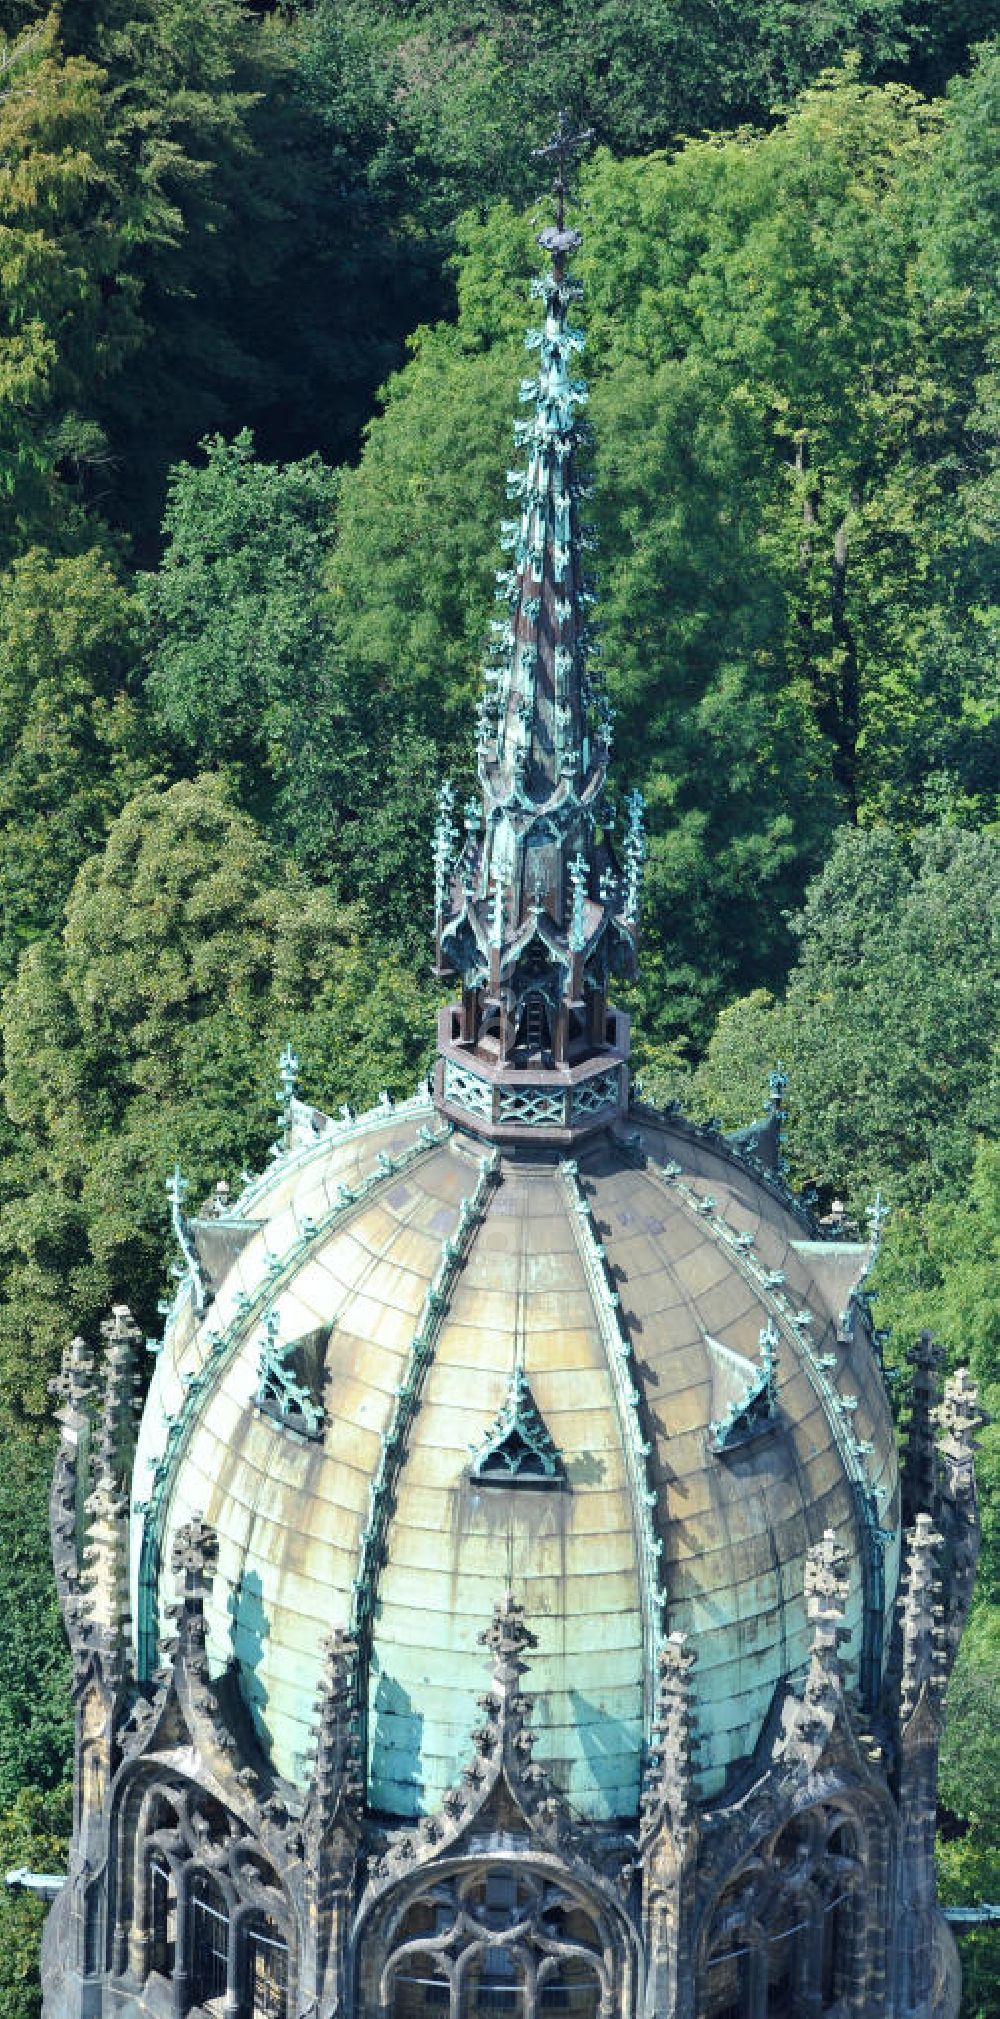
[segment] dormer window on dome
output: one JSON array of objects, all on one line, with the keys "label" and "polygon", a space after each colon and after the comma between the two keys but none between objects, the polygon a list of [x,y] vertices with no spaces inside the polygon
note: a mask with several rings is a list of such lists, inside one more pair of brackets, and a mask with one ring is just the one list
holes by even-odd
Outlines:
[{"label": "dormer window on dome", "polygon": [[507,1487],[514,1485],[548,1488],[565,1485],[565,1470],[557,1449],[535,1403],[523,1369],[518,1367],[512,1376],[504,1404],[472,1465],[470,1477],[479,1484]]}]

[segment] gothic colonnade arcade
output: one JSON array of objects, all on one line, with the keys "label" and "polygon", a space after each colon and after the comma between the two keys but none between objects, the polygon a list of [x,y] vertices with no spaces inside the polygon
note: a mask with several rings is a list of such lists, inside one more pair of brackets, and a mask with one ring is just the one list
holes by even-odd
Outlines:
[{"label": "gothic colonnade arcade", "polygon": [[171,1776],[161,1779],[142,1775],[127,1788],[118,1809],[113,1838],[121,1893],[112,1905],[111,1969],[113,1978],[146,1990],[148,2000],[159,1978],[170,1993],[166,2009],[177,2019],[204,2009],[224,2019],[290,2019],[290,1999],[296,1961],[294,1929],[285,1894],[269,1864],[251,1844],[234,1818],[204,1791]]},{"label": "gothic colonnade arcade", "polygon": [[[345,1991],[359,2019],[631,2019],[643,2010],[648,1963],[624,1894],[593,1873],[493,1831],[458,1856],[438,1857],[391,1884],[369,1886],[347,1943]],[[678,2007],[700,2019],[855,2019],[882,2010],[887,1983],[896,1840],[891,1809],[864,1786],[842,1786],[788,1817],[740,1858],[738,1814],[729,1812],[723,1825],[729,1848],[710,1890],[702,1877],[688,1897],[692,1941],[682,1939],[692,1975]],[[300,1933],[289,1895],[266,1856],[224,1804],[162,1763],[149,1762],[120,1784],[111,1833],[108,1938],[111,1983],[141,1995],[141,2009],[178,2019],[206,2011],[220,2019],[291,2019],[299,2013]]]}]

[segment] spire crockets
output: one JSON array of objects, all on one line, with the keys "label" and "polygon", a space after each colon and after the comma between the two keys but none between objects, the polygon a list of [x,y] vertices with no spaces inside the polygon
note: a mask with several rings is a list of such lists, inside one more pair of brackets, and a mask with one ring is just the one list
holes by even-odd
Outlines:
[{"label": "spire crockets", "polygon": [[462,1001],[441,1016],[437,1099],[450,1115],[483,1133],[513,1138],[525,1133],[565,1141],[613,1119],[627,1104],[628,1021],[607,1006],[609,980],[635,972],[644,843],[642,795],[628,798],[623,875],[607,842],[610,814],[604,798],[612,721],[588,620],[591,597],[582,560],[588,543],[580,518],[581,485],[576,469],[586,391],[572,369],[585,341],[568,317],[582,291],[565,264],[582,241],[562,219],[566,158],[572,146],[562,125],[555,144],[557,221],[538,236],[551,265],[531,286],[544,308],[543,327],[529,331],[526,348],[538,358],[537,376],[522,383],[521,397],[532,413],[514,425],[524,464],[507,479],[520,513],[502,528],[512,564],[497,575],[502,614],[495,623],[478,723],[477,750],[482,797],[464,808],[465,838],[460,847],[451,786],[442,789],[434,852],[438,968],[461,976]]}]

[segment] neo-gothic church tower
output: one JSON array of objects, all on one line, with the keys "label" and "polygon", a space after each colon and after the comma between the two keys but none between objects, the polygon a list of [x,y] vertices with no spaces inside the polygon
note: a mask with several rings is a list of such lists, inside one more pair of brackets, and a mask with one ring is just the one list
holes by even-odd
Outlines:
[{"label": "neo-gothic church tower", "polygon": [[283,1062],[281,1135],[268,1171],[190,1218],[179,1177],[171,1195],[183,1267],[141,1407],[141,1341],[126,1309],[113,1312],[98,1356],[75,1340],[60,1383],[62,1441],[53,1492],[53,1550],[73,1659],[77,1722],[75,1822],[69,1874],[45,1930],[46,2019],[955,2019],[958,1962],[935,1900],[932,1833],[943,1695],[970,1599],[976,1552],[975,1387],[960,1373],[939,1392],[932,1342],[918,1352],[903,1481],[864,1285],[871,1245],[826,1238],[780,1178],[772,1116],[735,1142],[631,1099],[627,1019],[612,1004],[617,979],[635,972],[644,843],[641,799],[630,798],[618,847],[606,786],[611,721],[590,638],[580,516],[580,336],[561,190],[539,298],[498,621],[477,734],[481,796],[461,812],[444,792],[435,844],[437,961],[459,992],[441,1018],[435,1092],[334,1120],[297,1098],[293,1059]]}]

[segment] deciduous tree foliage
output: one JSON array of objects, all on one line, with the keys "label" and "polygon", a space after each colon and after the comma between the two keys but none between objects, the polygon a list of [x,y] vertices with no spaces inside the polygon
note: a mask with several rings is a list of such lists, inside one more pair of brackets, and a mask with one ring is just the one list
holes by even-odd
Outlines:
[{"label": "deciduous tree foliage", "polygon": [[[320,866],[329,843],[347,773],[344,727],[338,724],[331,640],[321,592],[321,569],[332,535],[337,481],[319,460],[283,467],[257,462],[248,431],[229,443],[218,437],[207,442],[204,466],[179,465],[172,474],[164,523],[165,551],[159,571],[145,580],[145,598],[149,621],[147,694],[169,737],[189,764],[223,766],[240,778],[242,794],[299,860]],[[340,753],[343,776],[338,778],[333,758]]]},{"label": "deciduous tree foliage", "polygon": [[[494,0],[338,0],[247,10],[233,0],[70,0],[59,18],[31,0],[0,0],[0,982],[4,980],[5,1107],[0,1122],[0,1423],[15,1442],[1,1504],[0,1617],[18,1619],[0,1659],[0,1811],[1,1862],[56,1863],[67,1739],[58,1634],[43,1568],[46,1381],[71,1331],[126,1297],[151,1331],[168,1257],[164,1176],[179,1157],[197,1194],[267,1156],[277,1051],[291,1038],[310,1093],[326,1105],[412,1087],[434,1019],[424,963],[429,828],[435,779],[447,768],[464,792],[518,380],[541,170],[529,158],[562,105],[605,146],[580,181],[603,645],[618,716],[615,777],[646,790],[652,829],[637,1047],[648,1095],[677,1093],[734,1125],[760,1109],[769,1066],[789,1064],[793,1171],[847,1190],[860,1213],[877,1183],[896,1205],[877,1279],[896,1354],[929,1321],[996,1402],[998,630],[1000,51],[996,5],[838,0],[818,11],[775,4]],[[967,1824],[942,1849],[945,1886],[996,1894],[992,1776],[998,1433],[986,1432],[981,1457],[986,1538],[983,1595],[955,1686],[944,1800]],[[38,1903],[0,1894],[0,2019],[33,2015]],[[996,1959],[988,1936],[967,1947],[970,2015],[996,2009]]]},{"label": "deciduous tree foliage", "polygon": [[[67,1784],[49,1792],[26,1786],[0,1818],[0,1869],[6,1871],[21,1866],[55,1873],[65,1869],[72,1814],[71,1789]],[[3,2019],[37,2019],[40,2003],[38,1952],[45,1909],[42,1901],[32,1893],[11,1891],[0,1886],[0,2014]]]},{"label": "deciduous tree foliage", "polygon": [[410,1094],[424,1068],[433,1025],[433,1001],[411,974],[386,956],[377,960],[357,939],[356,920],[278,856],[217,775],[139,793],[112,825],[105,849],[81,869],[67,904],[62,936],[39,939],[24,956],[7,998],[4,1027],[7,1111],[20,1131],[20,1148],[7,1160],[2,1239],[6,1301],[0,1309],[0,1371],[10,1406],[39,1415],[46,1407],[45,1386],[64,1345],[68,1310],[86,1327],[114,1300],[128,1301],[152,1330],[166,1263],[164,1181],[178,1159],[202,1198],[221,1175],[235,1185],[245,1163],[262,1164],[273,1129],[274,1074],[281,1046],[291,1041],[301,1057],[309,1092],[319,1103],[373,1103],[381,1089]]},{"label": "deciduous tree foliage", "polygon": [[140,613],[136,596],[106,553],[96,549],[62,557],[31,547],[0,580],[0,977],[8,980],[25,945],[56,923],[80,864],[102,843],[108,823],[153,763],[148,731],[136,699]]},{"label": "deciduous tree foliage", "polygon": [[95,386],[106,373],[117,370],[138,339],[133,298],[115,279],[122,239],[114,215],[118,178],[105,117],[104,75],[90,60],[63,56],[56,16],[49,14],[10,42],[0,38],[0,437],[0,564],[39,537],[52,544],[73,537],[82,476],[104,466],[108,447],[95,413]]},{"label": "deciduous tree foliage", "polygon": [[790,1146],[798,1178],[825,1181],[863,1212],[878,1187],[896,1207],[964,1197],[978,1136],[1000,1135],[1000,943],[1000,847],[994,835],[946,828],[923,830],[909,841],[884,828],[843,831],[795,923],[800,949],[781,1002],[760,991],[730,1006],[721,1016],[691,1090],[701,1112],[716,1112],[728,1127],[748,1119],[759,1108],[768,1070],[783,1058],[789,1073]]}]

